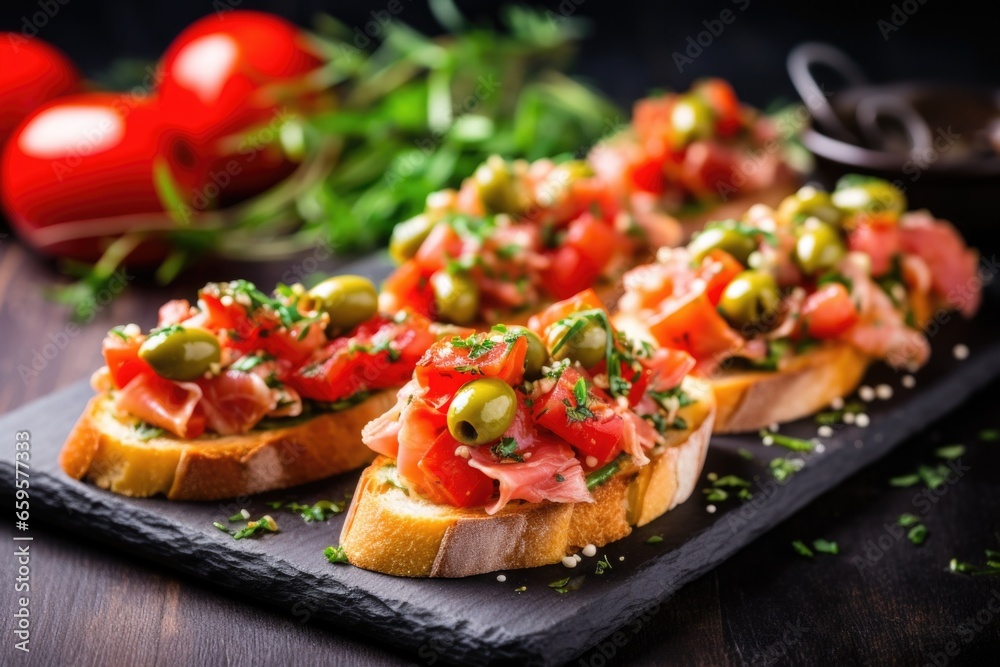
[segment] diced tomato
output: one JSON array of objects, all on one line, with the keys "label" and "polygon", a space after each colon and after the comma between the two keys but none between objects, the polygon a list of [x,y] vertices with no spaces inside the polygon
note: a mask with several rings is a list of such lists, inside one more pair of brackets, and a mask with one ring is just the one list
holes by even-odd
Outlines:
[{"label": "diced tomato", "polygon": [[540,313],[531,316],[528,323],[528,327],[540,336],[544,337],[547,328],[552,324],[574,313],[586,310],[599,309],[606,310],[604,305],[600,298],[592,288],[588,288],[568,298],[551,305]]},{"label": "diced tomato", "polygon": [[598,463],[587,468],[595,468],[608,462],[620,453],[623,439],[624,419],[613,410],[610,397],[588,383],[588,401],[585,407],[589,413],[582,411],[575,394],[575,387],[580,378],[587,379],[576,369],[570,366],[562,374],[551,391],[534,404],[534,415],[537,423],[565,440],[586,457],[594,457]]},{"label": "diced tomato", "polygon": [[651,358],[643,361],[650,373],[650,388],[656,391],[666,391],[679,386],[685,376],[693,370],[696,364],[695,359],[688,353],[682,350],[673,349],[664,347],[656,350]]},{"label": "diced tomato", "polygon": [[704,259],[697,275],[706,282],[706,293],[709,300],[713,305],[718,305],[721,295],[730,282],[745,269],[731,254],[719,249],[714,249]]},{"label": "diced tomato", "polygon": [[335,401],[345,399],[359,392],[404,385],[410,377],[414,367],[426,349],[434,343],[435,336],[429,329],[429,322],[421,316],[412,313],[406,321],[400,324],[379,314],[362,324],[350,335],[338,338],[314,353],[310,359],[286,378],[287,383],[304,397],[322,401]]},{"label": "diced tomato", "polygon": [[695,85],[695,92],[709,104],[716,116],[716,130],[721,137],[732,137],[740,128],[742,124],[741,115],[741,108],[738,98],[730,85],[722,79],[707,79]]},{"label": "diced tomato", "polygon": [[608,222],[595,218],[591,213],[585,213],[570,223],[564,244],[577,248],[582,256],[587,261],[600,272],[606,268],[621,243],[616,232]]},{"label": "diced tomato", "polygon": [[733,155],[724,146],[707,141],[696,141],[688,146],[681,168],[680,179],[683,185],[698,197],[710,199],[715,199],[732,194],[734,190],[738,190],[733,177]]},{"label": "diced tomato", "polygon": [[875,218],[870,221],[861,222],[851,230],[848,236],[849,250],[865,253],[870,258],[872,275],[877,277],[886,274],[892,267],[893,257],[900,253],[900,230],[894,219]]},{"label": "diced tomato", "polygon": [[579,249],[573,246],[565,245],[550,253],[550,266],[542,273],[542,282],[546,291],[558,299],[564,299],[577,292],[591,286],[600,274],[601,270],[591,263]]},{"label": "diced tomato", "polygon": [[418,263],[414,260],[408,260],[387,277],[383,284],[380,299],[380,308],[386,312],[396,312],[400,310],[407,310],[430,318],[434,313],[434,296],[428,280],[429,274],[423,271]]},{"label": "diced tomato", "polygon": [[216,332],[223,330],[234,330],[241,329],[248,330],[251,328],[246,323],[249,318],[245,307],[235,303],[225,306],[218,295],[203,290],[199,292],[199,303],[203,308],[203,319],[201,326],[209,330]]},{"label": "diced tomato", "polygon": [[105,338],[102,344],[102,352],[112,380],[116,388],[121,389],[131,381],[136,376],[144,373],[153,374],[152,368],[137,355],[143,339],[133,336],[124,339],[113,333],[109,333]]},{"label": "diced tomato", "polygon": [[428,389],[428,397],[435,397],[454,394],[460,387],[472,380],[483,377],[495,377],[503,380],[514,387],[523,381],[524,363],[528,342],[526,337],[521,336],[510,342],[487,340],[487,334],[478,334],[475,344],[470,342],[456,347],[450,339],[440,341],[432,346],[416,366],[415,376],[421,387]]},{"label": "diced tomato", "polygon": [[448,224],[437,224],[432,229],[417,251],[414,259],[424,272],[432,273],[445,267],[449,259],[454,259],[460,255],[462,248],[462,239],[454,229]]},{"label": "diced tomato", "polygon": [[622,377],[633,383],[629,391],[628,400],[630,407],[637,405],[642,398],[649,385],[651,377],[651,371],[647,368],[642,368],[638,373],[625,363],[622,363]]},{"label": "diced tomato", "polygon": [[855,307],[845,286],[839,283],[830,283],[822,286],[814,293],[808,296],[801,311],[801,316],[808,334],[813,337],[822,339],[835,338],[855,325],[859,319],[859,314]]},{"label": "diced tomato", "polygon": [[711,360],[715,355],[725,356],[742,345],[743,339],[731,328],[717,311],[704,292],[694,292],[686,296],[667,301],[659,312],[650,318],[649,331],[662,346],[686,351],[699,361]]},{"label": "diced tomato", "polygon": [[446,429],[434,442],[420,460],[418,466],[424,474],[424,483],[420,489],[434,502],[440,504],[448,504],[458,507],[473,507],[485,505],[494,492],[494,481],[479,470],[470,466],[468,459],[456,455],[455,451],[461,445]]}]

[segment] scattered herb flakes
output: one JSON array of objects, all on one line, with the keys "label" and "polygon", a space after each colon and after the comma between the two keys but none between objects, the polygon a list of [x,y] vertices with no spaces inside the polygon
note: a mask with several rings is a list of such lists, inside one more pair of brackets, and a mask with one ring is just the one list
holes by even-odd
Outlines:
[{"label": "scattered herb flakes", "polygon": [[568,422],[581,422],[595,416],[589,408],[589,394],[586,379],[581,376],[574,386],[574,396],[576,403],[575,407],[568,399],[563,399],[563,402],[566,407],[566,414]]},{"label": "scattered herb flakes", "polygon": [[663,537],[658,535],[654,535],[647,538],[646,543],[649,544],[658,544],[663,542]]},{"label": "scattered herb flakes", "polygon": [[813,552],[802,540],[796,540],[791,543],[792,548],[800,555],[804,557],[811,558],[814,556]]},{"label": "scattered herb flakes", "polygon": [[306,523],[311,523],[317,521],[324,521],[328,519],[333,515],[342,513],[346,506],[346,501],[339,501],[319,500],[311,506],[307,504],[301,504],[294,502],[287,503],[284,508],[299,515]]},{"label": "scattered herb flakes", "polygon": [[728,499],[729,494],[725,489],[719,488],[707,488],[703,490],[706,495],[706,500],[713,503],[718,502],[723,502]]},{"label": "scattered herb flakes", "polygon": [[274,519],[269,515],[264,515],[261,519],[254,521],[249,521],[246,527],[239,530],[232,534],[234,539],[238,540],[259,535],[268,532],[278,532],[278,526]]},{"label": "scattered herb flakes", "polygon": [[468,359],[473,360],[477,359],[483,356],[495,346],[495,342],[489,338],[484,334],[473,334],[464,339],[458,336],[453,337],[451,341],[452,346],[459,349],[468,349]]},{"label": "scattered herb flakes", "polygon": [[603,558],[597,561],[596,566],[595,574],[601,575],[608,569],[613,569],[610,563],[607,555],[605,554]]},{"label": "scattered herb flakes", "polygon": [[754,459],[754,455],[750,451],[742,447],[737,450],[738,455],[744,459],[750,461]]},{"label": "scattered herb flakes", "polygon": [[922,465],[918,467],[917,473],[926,486],[930,489],[934,490],[946,483],[950,471],[948,467],[943,465],[933,467],[926,465]]},{"label": "scattered herb flakes", "polygon": [[219,522],[213,522],[213,526],[214,526],[218,529],[223,532],[226,532],[227,534],[231,534],[227,527],[221,523]]},{"label": "scattered herb flakes", "polygon": [[861,402],[853,401],[847,404],[841,409],[822,412],[816,415],[815,420],[818,425],[823,425],[832,426],[839,425],[844,423],[844,415],[849,414],[858,414],[864,412],[865,406]]},{"label": "scattered herb flakes", "polygon": [[913,514],[903,513],[897,520],[897,524],[902,527],[907,528],[911,527],[919,523],[919,518]]},{"label": "scattered herb flakes", "polygon": [[569,577],[549,583],[548,586],[553,589],[556,593],[563,594],[579,589],[583,582],[586,575],[581,575],[571,578]]},{"label": "scattered herb flakes", "polygon": [[491,452],[501,460],[512,460],[518,462],[523,462],[523,457],[517,454],[518,443],[513,437],[502,437],[500,441],[491,447]]},{"label": "scattered herb flakes", "polygon": [[241,511],[227,518],[230,523],[244,521],[249,519],[249,515],[245,510],[241,510]]},{"label": "scattered herb flakes", "polygon": [[285,501],[267,501],[265,504],[271,508],[276,510],[281,508]]},{"label": "scattered herb flakes", "polygon": [[935,455],[940,458],[947,460],[956,460],[965,454],[967,448],[962,444],[955,444],[939,448],[934,451]]},{"label": "scattered herb flakes", "polygon": [[890,486],[904,488],[913,486],[917,484],[921,481],[921,477],[916,473],[894,477],[889,479]]},{"label": "scattered herb flakes", "polygon": [[769,469],[774,479],[779,483],[784,483],[804,467],[805,463],[802,459],[787,459],[779,457],[772,460],[769,464]]},{"label": "scattered herb flakes", "polygon": [[978,436],[981,441],[988,442],[995,442],[1000,440],[1000,429],[986,429],[981,431]]},{"label": "scattered herb flakes", "polygon": [[916,545],[921,545],[926,540],[928,533],[927,527],[922,524],[916,524],[907,533],[907,537],[912,544]]},{"label": "scattered herb flakes", "polygon": [[812,546],[815,552],[833,555],[838,555],[839,553],[838,543],[821,538],[820,538],[813,541]]},{"label": "scattered herb flakes", "polygon": [[729,474],[716,479],[713,483],[714,486],[719,487],[741,487],[746,488],[750,487],[750,482],[736,475]]},{"label": "scattered herb flakes", "polygon": [[816,444],[811,441],[772,432],[766,429],[759,431],[759,435],[762,439],[770,437],[774,444],[796,452],[812,452]]},{"label": "scattered herb flakes", "polygon": [[348,559],[345,550],[343,546],[328,546],[324,551],[324,555],[330,563],[337,564],[348,563]]}]

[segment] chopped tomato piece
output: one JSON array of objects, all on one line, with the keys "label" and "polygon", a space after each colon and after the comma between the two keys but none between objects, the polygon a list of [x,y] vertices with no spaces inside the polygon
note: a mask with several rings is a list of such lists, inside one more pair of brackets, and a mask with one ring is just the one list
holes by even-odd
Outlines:
[{"label": "chopped tomato piece", "polygon": [[731,137],[739,130],[742,124],[740,103],[733,89],[726,81],[719,79],[707,79],[695,85],[695,92],[707,102],[717,117],[715,123],[718,134],[723,137]]},{"label": "chopped tomato piece", "polygon": [[713,249],[704,259],[698,274],[706,283],[706,293],[710,302],[717,306],[723,292],[728,285],[745,268],[731,254],[719,249]]},{"label": "chopped tomato piece", "polygon": [[682,350],[673,349],[664,347],[656,350],[651,358],[643,361],[650,373],[650,387],[655,391],[667,391],[680,385],[685,376],[693,370],[696,364],[695,359],[688,353]]},{"label": "chopped tomato piece", "polygon": [[547,291],[558,299],[564,299],[575,293],[592,285],[600,274],[600,269],[594,266],[579,249],[573,246],[565,245],[555,250],[550,256],[551,263],[542,275],[542,280]]},{"label": "chopped tomato piece", "polygon": [[452,394],[469,381],[482,377],[495,377],[503,380],[512,386],[520,384],[523,379],[524,362],[528,344],[527,337],[518,336],[513,343],[490,339],[487,334],[479,334],[465,339],[456,344],[453,339],[441,341],[432,346],[417,366],[415,376],[420,385],[428,390],[428,397],[435,397]]},{"label": "chopped tomato piece", "polygon": [[855,307],[845,286],[839,283],[830,283],[820,287],[816,292],[808,296],[803,306],[801,314],[807,334],[815,338],[825,339],[837,337],[855,325],[859,319],[859,314]]},{"label": "chopped tomato piece", "polygon": [[434,315],[434,297],[429,281],[429,273],[424,272],[415,260],[408,260],[387,277],[382,286],[380,301],[380,308],[387,312],[396,312],[404,309],[429,317]]},{"label": "chopped tomato piece", "polygon": [[615,231],[608,222],[597,219],[589,213],[585,213],[570,223],[565,240],[566,245],[576,248],[585,261],[597,270],[598,275],[606,268],[614,255],[616,250],[621,244]]},{"label": "chopped tomato piece", "polygon": [[650,318],[649,331],[662,346],[687,351],[698,361],[710,360],[716,355],[725,356],[742,345],[743,339],[726,322],[716,310],[705,292],[699,290],[684,297],[668,300],[659,312]]},{"label": "chopped tomato piece", "polygon": [[415,262],[419,265],[424,272],[432,273],[445,267],[449,260],[459,256],[462,249],[462,239],[454,229],[448,224],[436,224],[421,244],[414,258]]},{"label": "chopped tomato piece", "polygon": [[[569,367],[562,374],[551,391],[534,404],[534,415],[538,424],[563,438],[586,457],[594,457],[596,465],[585,466],[591,469],[607,463],[621,451],[625,420],[613,410],[610,397],[592,386],[585,376],[573,367]],[[577,384],[581,379],[587,384],[587,397],[585,405],[581,405],[576,394]]]},{"label": "chopped tomato piece", "polygon": [[848,243],[850,250],[865,253],[870,258],[872,275],[877,277],[886,274],[892,267],[893,257],[900,253],[900,230],[894,219],[880,218],[869,216],[871,222],[861,222],[849,232]]},{"label": "chopped tomato piece", "polygon": [[446,429],[434,442],[419,461],[418,466],[424,474],[425,483],[420,489],[434,502],[440,504],[446,503],[458,507],[472,507],[485,505],[494,492],[494,481],[479,470],[469,465],[469,459],[456,455],[456,449],[461,445]]},{"label": "chopped tomato piece", "polygon": [[133,336],[124,339],[114,333],[109,333],[104,340],[102,346],[102,352],[112,380],[116,388],[121,389],[139,374],[153,374],[152,368],[137,355],[143,339]]},{"label": "chopped tomato piece", "polygon": [[592,288],[588,288],[571,297],[555,303],[548,307],[542,312],[532,316],[529,320],[528,327],[540,336],[544,336],[547,328],[552,324],[574,313],[585,310],[600,309],[606,310],[604,305],[600,298]]}]

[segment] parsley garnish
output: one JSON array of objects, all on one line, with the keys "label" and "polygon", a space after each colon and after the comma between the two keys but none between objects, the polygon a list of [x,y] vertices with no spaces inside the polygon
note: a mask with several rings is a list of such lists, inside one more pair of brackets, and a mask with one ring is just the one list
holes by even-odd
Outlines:
[{"label": "parsley garnish", "polygon": [[787,436],[764,429],[759,432],[761,439],[770,437],[775,444],[796,452],[808,452],[813,451],[815,444],[810,441],[798,438]]},{"label": "parsley garnish", "polygon": [[516,453],[518,445],[516,440],[511,437],[502,437],[500,441],[491,447],[491,452],[501,460],[512,460],[518,462],[523,462],[523,457]]},{"label": "parsley garnish", "polygon": [[164,434],[164,429],[152,425],[144,421],[140,421],[134,425],[133,429],[136,438],[141,441],[147,441],[153,438],[159,437]]},{"label": "parsley garnish", "polygon": [[835,542],[820,538],[813,541],[812,545],[814,550],[817,552],[833,555],[839,555],[839,548],[837,543]]},{"label": "parsley garnish", "polygon": [[249,371],[262,363],[274,359],[271,355],[263,354],[265,355],[250,355],[242,357],[230,366],[230,369],[245,372]]},{"label": "parsley garnish", "polygon": [[804,467],[805,463],[802,459],[787,459],[780,457],[772,460],[769,465],[770,471],[775,480],[779,483],[785,482]]},{"label": "parsley garnish", "polygon": [[311,523],[315,521],[324,521],[328,519],[332,516],[343,512],[347,503],[343,501],[337,501],[321,500],[312,505],[290,502],[283,505],[283,508],[297,514],[307,523]]},{"label": "parsley garnish", "polygon": [[585,576],[581,575],[581,576],[571,578],[569,577],[552,582],[547,585],[551,588],[554,589],[556,593],[563,594],[579,589],[583,582]]},{"label": "parsley garnish", "polygon": [[606,569],[612,569],[610,562],[606,553],[603,558],[598,560],[596,566],[595,574],[602,575]]},{"label": "parsley garnish", "polygon": [[912,544],[916,545],[920,545],[925,541],[928,534],[927,528],[922,524],[918,524],[912,527],[907,533],[907,537]]},{"label": "parsley garnish", "polygon": [[963,444],[955,444],[949,446],[938,448],[934,452],[937,457],[947,460],[954,460],[959,458],[965,454],[966,448]]},{"label": "parsley garnish", "polygon": [[335,564],[349,563],[345,550],[343,546],[328,546],[324,551],[324,555],[329,562]]},{"label": "parsley garnish", "polygon": [[482,370],[476,366],[465,364],[460,365],[456,366],[452,369],[459,373],[466,374],[475,375],[479,375],[483,374]]},{"label": "parsley garnish", "polygon": [[571,403],[569,399],[563,399],[563,402],[566,407],[566,414],[568,422],[581,422],[594,417],[593,412],[587,407],[589,404],[589,395],[587,385],[585,378],[580,377],[574,386],[574,397],[576,401],[576,407]]},{"label": "parsley garnish", "polygon": [[[254,521],[249,521],[246,527],[236,531],[231,531],[225,526],[217,521],[212,524],[221,531],[227,533],[236,540],[252,537],[268,532],[278,532],[278,525],[270,515],[264,515],[261,519]],[[237,516],[243,517],[241,515],[234,515],[230,520]]]},{"label": "parsley garnish", "polygon": [[803,557],[813,558],[813,553],[811,549],[801,540],[796,540],[791,543],[792,548],[800,555],[805,556]]},{"label": "parsley garnish", "polygon": [[672,389],[664,391],[650,391],[649,395],[655,400],[663,406],[669,409],[675,400],[677,407],[683,408],[691,405],[696,402],[688,393],[679,386]]},{"label": "parsley garnish", "polygon": [[663,542],[663,537],[658,535],[653,535],[648,538],[645,542],[648,544],[657,544]]},{"label": "parsley garnish", "polygon": [[495,342],[487,337],[483,334],[473,334],[464,339],[458,336],[454,336],[451,341],[452,346],[459,349],[465,349],[469,350],[467,359],[474,360],[483,356],[495,346]]}]

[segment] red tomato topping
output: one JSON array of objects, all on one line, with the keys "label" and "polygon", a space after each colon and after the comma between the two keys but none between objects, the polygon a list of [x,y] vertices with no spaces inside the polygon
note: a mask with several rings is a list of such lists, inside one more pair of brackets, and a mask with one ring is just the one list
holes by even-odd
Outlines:
[{"label": "red tomato topping", "polygon": [[528,327],[540,336],[544,336],[549,326],[562,319],[574,313],[586,310],[599,309],[606,310],[603,302],[593,289],[586,289],[570,297],[551,305],[541,312],[531,317],[528,323]]},{"label": "red tomato topping", "polygon": [[837,337],[855,325],[859,319],[859,314],[845,286],[839,283],[830,283],[822,286],[814,293],[808,296],[802,308],[801,315],[807,333],[814,338],[824,339]]},{"label": "red tomato topping", "polygon": [[153,374],[152,370],[147,363],[138,356],[138,351],[144,338],[135,336],[125,338],[110,332],[105,338],[102,345],[102,352],[114,386],[119,389],[123,388],[136,376],[142,374]]},{"label": "red tomato topping", "polygon": [[421,490],[434,502],[440,504],[448,504],[458,507],[482,506],[490,499],[494,490],[494,482],[481,471],[470,466],[468,459],[455,454],[456,449],[461,445],[446,429],[438,437],[420,460],[418,465],[425,477],[425,484],[421,485]]},{"label": "red tomato topping", "polygon": [[527,337],[519,336],[511,343],[504,342],[502,334],[495,334],[476,334],[464,339],[456,337],[447,345],[439,344],[431,347],[417,365],[415,376],[421,387],[428,389],[428,396],[435,397],[452,394],[468,381],[482,377],[496,377],[515,387],[523,381],[524,362],[528,344]]},{"label": "red tomato topping", "polygon": [[674,298],[667,302],[659,312],[650,317],[649,331],[661,345],[688,352],[699,361],[710,360],[714,355],[727,356],[742,345],[743,340],[728,324],[716,310],[704,291],[699,291],[680,298]]},{"label": "red tomato topping", "polygon": [[728,285],[745,268],[731,254],[719,249],[713,249],[704,259],[697,275],[706,281],[706,293],[709,300],[713,305],[718,305],[720,299],[723,292]]},{"label": "red tomato topping", "polygon": [[[624,426],[624,419],[612,409],[612,399],[600,390],[592,386],[584,374],[573,367],[568,367],[561,375],[552,390],[534,404],[534,415],[538,424],[558,435],[571,444],[586,457],[594,457],[598,463],[586,468],[596,468],[610,461],[621,451]],[[587,388],[585,401],[582,405],[577,395],[578,385]]]}]

